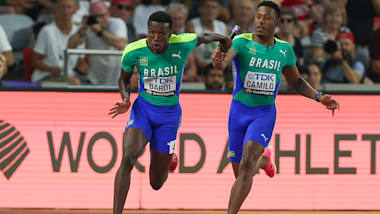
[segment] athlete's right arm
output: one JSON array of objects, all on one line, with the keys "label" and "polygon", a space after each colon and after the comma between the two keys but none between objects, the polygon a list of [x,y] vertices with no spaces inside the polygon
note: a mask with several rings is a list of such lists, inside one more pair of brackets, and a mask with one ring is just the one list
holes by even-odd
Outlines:
[{"label": "athlete's right arm", "polygon": [[123,101],[131,100],[130,99],[130,93],[131,89],[130,84],[130,80],[133,74],[133,72],[127,72],[122,69],[121,68],[120,76],[118,81],[119,91],[121,95]]},{"label": "athlete's right arm", "polygon": [[121,68],[121,73],[118,82],[119,87],[119,91],[121,95],[123,101],[121,102],[116,102],[116,104],[110,109],[108,114],[112,116],[112,118],[113,118],[120,114],[127,112],[131,104],[130,99],[130,80],[132,76],[133,72],[127,72],[122,69]]},{"label": "athlete's right arm", "polygon": [[216,48],[212,54],[212,59],[213,67],[217,69],[224,70],[227,66],[232,60],[236,55],[237,53],[234,49],[230,48],[228,52],[229,53],[222,52],[219,46],[218,48]]}]

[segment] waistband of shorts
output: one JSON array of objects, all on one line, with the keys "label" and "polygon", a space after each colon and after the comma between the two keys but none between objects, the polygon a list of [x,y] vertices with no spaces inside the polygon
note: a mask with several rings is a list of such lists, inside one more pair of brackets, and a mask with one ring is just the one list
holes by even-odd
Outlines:
[{"label": "waistband of shorts", "polygon": [[155,105],[150,103],[142,97],[140,96],[138,96],[135,101],[136,102],[137,102],[145,108],[158,112],[171,112],[178,111],[179,107],[180,109],[180,105],[179,103],[175,105],[171,106],[163,106]]},{"label": "waistband of shorts", "polygon": [[274,104],[258,106],[253,106],[255,107],[245,105],[245,104],[240,102],[240,101],[233,99],[232,98],[231,108],[236,107],[245,109],[249,110],[266,111],[271,111],[276,110],[276,105]]}]

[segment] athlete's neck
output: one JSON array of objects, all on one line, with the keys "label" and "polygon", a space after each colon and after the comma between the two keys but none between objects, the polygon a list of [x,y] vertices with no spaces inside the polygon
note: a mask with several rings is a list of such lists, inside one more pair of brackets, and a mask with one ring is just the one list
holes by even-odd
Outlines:
[{"label": "athlete's neck", "polygon": [[253,39],[254,41],[259,43],[260,44],[264,45],[268,47],[269,46],[274,46],[275,42],[274,41],[274,37],[272,34],[270,37],[266,37],[255,34],[254,33]]}]

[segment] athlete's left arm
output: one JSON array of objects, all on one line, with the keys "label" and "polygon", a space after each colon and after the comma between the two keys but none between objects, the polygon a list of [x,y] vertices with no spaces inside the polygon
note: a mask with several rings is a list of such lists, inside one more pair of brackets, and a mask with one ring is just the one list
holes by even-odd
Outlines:
[{"label": "athlete's left arm", "polygon": [[228,52],[228,51],[232,45],[232,41],[229,37],[219,34],[211,32],[205,32],[201,34],[196,35],[198,36],[198,39],[197,46],[201,44],[206,44],[212,42],[219,41],[220,43],[221,50],[224,52]]},{"label": "athlete's left arm", "polygon": [[301,77],[298,70],[296,66],[291,66],[293,67],[284,67],[283,72],[284,75],[289,85],[291,86],[300,94],[311,99],[316,99],[324,105],[329,109],[332,110],[339,109],[340,107],[339,103],[335,100],[329,95],[328,94],[324,94],[320,95],[317,97],[318,93],[319,92],[314,89],[313,89],[307,81]]}]

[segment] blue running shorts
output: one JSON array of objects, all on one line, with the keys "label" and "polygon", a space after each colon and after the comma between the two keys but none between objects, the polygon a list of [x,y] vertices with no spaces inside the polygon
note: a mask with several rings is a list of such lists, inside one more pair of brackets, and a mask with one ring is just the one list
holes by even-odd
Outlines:
[{"label": "blue running shorts", "polygon": [[261,144],[265,149],[270,142],[276,119],[276,109],[275,104],[271,105],[252,107],[247,106],[238,101],[233,100],[231,105],[228,124],[229,136],[229,153],[231,162],[238,163],[241,161],[243,149],[244,145],[249,141],[253,141]]},{"label": "blue running shorts", "polygon": [[150,143],[150,147],[155,150],[164,153],[170,154],[174,153],[175,143],[176,145],[177,132],[180,125],[181,120],[182,110],[180,104],[172,106],[160,106],[154,105],[150,103],[141,97],[138,97],[133,104],[131,109],[130,118],[125,129],[126,130],[131,127],[139,128],[143,132]]}]

